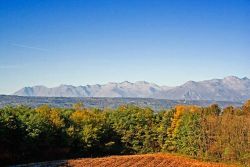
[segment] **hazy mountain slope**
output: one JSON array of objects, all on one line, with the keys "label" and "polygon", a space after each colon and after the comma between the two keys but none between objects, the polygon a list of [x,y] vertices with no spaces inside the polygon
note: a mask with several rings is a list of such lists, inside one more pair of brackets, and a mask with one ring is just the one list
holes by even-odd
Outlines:
[{"label": "hazy mountain slope", "polygon": [[201,81],[199,82],[189,81],[184,84],[180,86],[175,87],[159,86],[153,83],[149,83],[144,81],[140,81],[133,83],[127,81],[119,83],[115,83],[113,82],[102,85],[93,85],[79,86],[77,87],[69,85],[61,85],[57,87],[52,88],[48,88],[43,86],[26,87],[14,93],[14,95],[25,96],[36,96],[59,97],[139,97],[152,98],[175,99],[198,100],[212,100],[235,101],[243,101],[250,98],[250,79],[246,78],[247,77],[241,79],[234,76],[230,76],[223,79],[216,79]]},{"label": "hazy mountain slope", "polygon": [[235,101],[241,101],[250,98],[250,80],[246,78],[241,79],[233,76],[230,76],[223,79],[216,79],[203,81],[199,82],[189,81],[183,85],[179,86],[167,91],[164,96],[169,98],[170,99],[177,99],[198,100],[214,100]]},{"label": "hazy mountain slope", "polygon": [[140,81],[133,83],[131,83],[127,81],[119,83],[110,83],[103,85],[93,85],[79,86],[77,87],[69,85],[60,85],[59,87],[49,88],[42,86],[26,87],[14,93],[14,95],[25,96],[37,96],[58,97],[151,97],[155,95],[155,94],[169,89],[171,88],[165,87],[161,87],[155,84],[146,82],[144,81]]}]

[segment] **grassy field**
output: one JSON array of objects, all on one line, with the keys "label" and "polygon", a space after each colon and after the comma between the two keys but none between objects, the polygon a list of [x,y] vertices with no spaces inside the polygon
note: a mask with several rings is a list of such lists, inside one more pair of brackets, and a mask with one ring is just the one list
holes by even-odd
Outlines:
[{"label": "grassy field", "polygon": [[220,163],[214,163],[204,162],[196,160],[181,156],[165,154],[147,154],[145,155],[138,155],[118,156],[114,156],[99,158],[86,158],[69,160],[63,163],[61,166],[66,167],[70,166],[81,167],[133,167],[167,167],[165,166],[172,167],[224,167],[233,166]]}]

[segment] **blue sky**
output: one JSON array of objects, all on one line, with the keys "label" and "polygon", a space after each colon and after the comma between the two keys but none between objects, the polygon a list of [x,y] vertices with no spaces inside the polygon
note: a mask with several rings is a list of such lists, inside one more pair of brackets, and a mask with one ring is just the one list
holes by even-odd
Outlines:
[{"label": "blue sky", "polygon": [[24,86],[43,85],[50,87],[65,84],[80,85],[113,82],[121,82],[127,80],[132,82],[140,80],[144,80],[162,85],[176,86],[190,80],[196,81],[214,78],[222,78],[229,75],[235,75],[239,77],[250,77],[250,0],[112,0],[39,0],[0,0],[0,94],[10,94]]}]

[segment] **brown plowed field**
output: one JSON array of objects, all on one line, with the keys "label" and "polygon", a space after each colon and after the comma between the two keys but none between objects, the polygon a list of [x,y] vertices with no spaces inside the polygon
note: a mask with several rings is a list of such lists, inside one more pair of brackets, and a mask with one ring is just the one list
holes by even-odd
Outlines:
[{"label": "brown plowed field", "polygon": [[62,166],[65,167],[71,166],[78,167],[228,167],[229,165],[214,163],[203,162],[196,160],[180,156],[165,154],[147,154],[145,155],[139,155],[117,156],[113,156],[101,158],[86,158],[71,160],[66,161]]}]

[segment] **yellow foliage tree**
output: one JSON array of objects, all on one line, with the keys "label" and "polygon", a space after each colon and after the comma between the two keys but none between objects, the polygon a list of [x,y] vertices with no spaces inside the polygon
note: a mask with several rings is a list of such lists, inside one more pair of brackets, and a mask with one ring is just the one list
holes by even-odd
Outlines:
[{"label": "yellow foliage tree", "polygon": [[64,126],[64,122],[62,118],[61,119],[60,109],[55,108],[51,108],[47,105],[43,105],[37,108],[36,109],[37,112],[54,127],[56,128],[60,128]]}]

